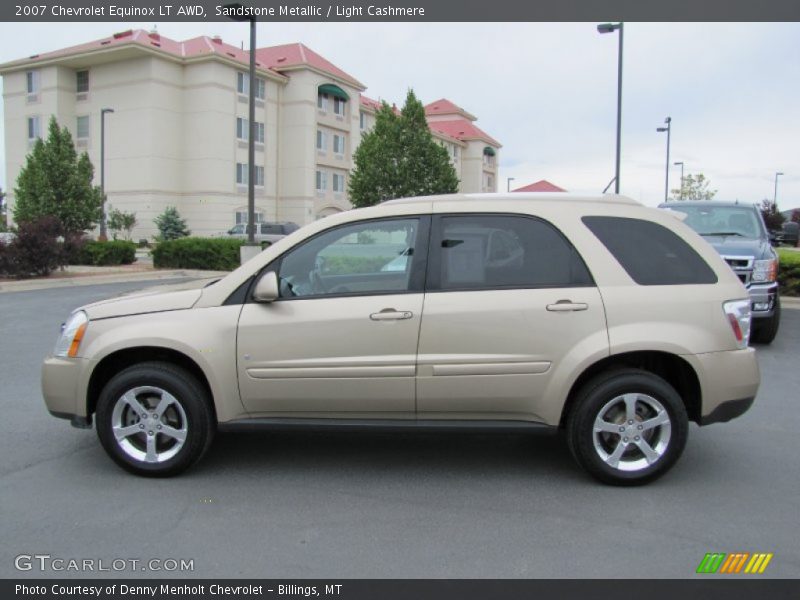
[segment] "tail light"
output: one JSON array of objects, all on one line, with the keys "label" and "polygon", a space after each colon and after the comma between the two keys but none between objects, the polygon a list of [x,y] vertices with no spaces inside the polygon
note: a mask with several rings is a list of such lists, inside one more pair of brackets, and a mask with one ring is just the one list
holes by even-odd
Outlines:
[{"label": "tail light", "polygon": [[723,304],[723,308],[737,342],[738,349],[742,349],[746,348],[749,342],[751,319],[751,308],[749,299],[727,301]]}]

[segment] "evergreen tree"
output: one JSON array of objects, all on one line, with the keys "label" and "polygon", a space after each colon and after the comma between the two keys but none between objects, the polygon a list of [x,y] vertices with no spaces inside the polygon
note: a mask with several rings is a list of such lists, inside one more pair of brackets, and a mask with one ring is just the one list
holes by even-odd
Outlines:
[{"label": "evergreen tree", "polygon": [[191,232],[186,226],[186,222],[180,215],[176,207],[167,207],[164,212],[155,218],[154,222],[160,232],[159,241],[163,241],[177,239],[183,237],[189,236]]},{"label": "evergreen tree", "polygon": [[94,227],[102,218],[102,202],[99,188],[92,186],[94,169],[85,151],[78,157],[69,129],[60,127],[53,116],[50,121],[47,141],[38,139],[19,175],[15,189],[14,220],[18,223],[34,222],[43,217],[52,216],[58,218],[65,234],[79,234]]},{"label": "evergreen tree", "polygon": [[447,150],[433,139],[425,117],[424,107],[410,89],[404,106],[399,115],[385,102],[377,112],[374,128],[362,136],[362,140],[354,154],[355,167],[349,179],[350,201],[357,207],[371,206],[390,199],[422,195],[455,193],[458,189],[458,178],[449,158]]}]

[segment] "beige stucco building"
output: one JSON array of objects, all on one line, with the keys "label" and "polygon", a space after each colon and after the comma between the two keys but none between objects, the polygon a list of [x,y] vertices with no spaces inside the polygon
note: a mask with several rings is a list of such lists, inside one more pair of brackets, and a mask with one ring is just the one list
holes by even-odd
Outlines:
[{"label": "beige stucco building", "polygon": [[[89,152],[99,184],[101,108],[114,109],[105,118],[105,185],[109,207],[136,213],[138,223],[133,238],[147,238],[157,233],[152,220],[168,206],[176,206],[195,235],[215,235],[247,219],[248,53],[217,38],[201,37],[179,42],[142,30],[120,32],[108,38],[0,65],[3,82],[6,169],[9,207],[13,207],[15,180],[36,137],[46,137],[50,115],[71,130],[79,150]],[[371,128],[379,103],[363,95],[365,85],[301,43],[257,49],[255,205],[258,220],[306,223],[350,207],[346,188],[353,155],[363,132]],[[463,192],[497,191],[496,162],[500,144],[474,125],[475,117],[445,99],[426,105],[431,132],[448,149]]]}]

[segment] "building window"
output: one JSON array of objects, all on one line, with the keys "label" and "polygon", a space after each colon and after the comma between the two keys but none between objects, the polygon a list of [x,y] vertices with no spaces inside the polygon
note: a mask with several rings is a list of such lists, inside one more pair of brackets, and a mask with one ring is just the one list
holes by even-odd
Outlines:
[{"label": "building window", "polygon": [[452,149],[452,154],[454,162],[455,161],[457,161],[459,157],[459,147],[454,145]]},{"label": "building window", "polygon": [[327,190],[327,172],[318,170],[316,172],[316,190],[321,192]]},{"label": "building window", "polygon": [[336,193],[340,193],[344,192],[345,182],[345,175],[341,174],[333,173],[333,191]]},{"label": "building window", "polygon": [[[241,72],[237,72],[237,93],[244,95],[249,95],[249,74]],[[265,82],[263,78],[256,77],[256,82],[255,97],[258,99],[265,100]]]},{"label": "building window", "polygon": [[338,97],[334,97],[334,113],[339,116],[345,116],[345,110],[346,100]]},{"label": "building window", "polygon": [[345,137],[335,134],[333,138],[333,149],[335,154],[344,154],[345,141]]},{"label": "building window", "polygon": [[27,94],[38,94],[40,87],[39,71],[27,71],[26,76]]},{"label": "building window", "polygon": [[[249,138],[249,120],[241,117],[237,117],[236,132],[238,140],[247,141]],[[265,131],[264,124],[256,121],[255,143],[263,144],[265,139]]]},{"label": "building window", "polygon": [[[235,225],[246,224],[248,221],[248,210],[240,210],[235,213]],[[260,223],[264,221],[264,216],[262,212],[254,212],[254,219],[255,223]],[[237,230],[236,233],[246,233],[243,227],[241,230]]]},{"label": "building window", "polygon": [[89,91],[89,70],[76,71],[76,89],[77,93],[85,93]]},{"label": "building window", "polygon": [[325,93],[318,93],[317,105],[320,110],[327,112],[328,108],[329,96]]},{"label": "building window", "polygon": [[366,128],[366,115],[363,111],[361,112],[360,113],[360,129],[363,130]]},{"label": "building window", "polygon": [[85,116],[78,116],[76,120],[76,138],[79,140],[84,140],[89,138],[89,115]]},{"label": "building window", "polygon": [[[236,163],[236,183],[239,185],[248,185],[248,165],[244,163]],[[264,187],[264,166],[255,166],[255,175],[254,186]]]},{"label": "building window", "polygon": [[40,116],[34,116],[27,119],[28,140],[33,141],[36,139],[41,137],[40,132]]},{"label": "building window", "polygon": [[317,129],[316,146],[317,150],[324,152],[328,151],[327,150],[327,133]]},{"label": "building window", "polygon": [[486,191],[494,191],[494,176],[490,174],[486,174],[484,175],[485,185]]}]

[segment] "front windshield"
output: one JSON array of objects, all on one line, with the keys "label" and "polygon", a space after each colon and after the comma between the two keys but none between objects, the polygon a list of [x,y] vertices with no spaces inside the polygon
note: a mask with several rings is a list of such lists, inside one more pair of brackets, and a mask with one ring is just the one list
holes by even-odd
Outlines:
[{"label": "front windshield", "polygon": [[684,222],[701,235],[731,235],[749,238],[759,238],[762,234],[761,224],[754,209],[746,206],[670,206],[668,209],[687,214]]}]

